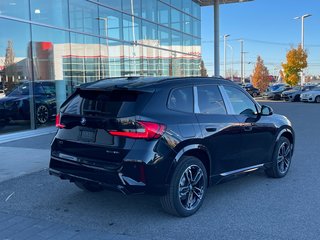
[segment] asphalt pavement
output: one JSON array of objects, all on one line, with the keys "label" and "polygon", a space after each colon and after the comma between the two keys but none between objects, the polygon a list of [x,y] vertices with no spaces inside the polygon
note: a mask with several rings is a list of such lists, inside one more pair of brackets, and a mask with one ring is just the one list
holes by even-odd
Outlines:
[{"label": "asphalt pavement", "polygon": [[[205,201],[201,209],[193,216],[186,218],[177,218],[163,212],[158,197],[146,195],[135,195],[125,196],[120,193],[106,191],[99,193],[88,193],[80,190],[70,183],[48,175],[47,169],[43,169],[48,163],[48,159],[43,156],[37,172],[31,171],[14,178],[0,182],[0,239],[158,239],[312,239],[319,239],[320,233],[320,183],[319,179],[320,165],[320,136],[320,104],[291,103],[275,102],[262,102],[274,108],[275,113],[285,114],[292,122],[296,133],[296,146],[291,168],[287,176],[281,179],[275,179],[267,178],[262,171],[222,184],[209,188]],[[52,134],[29,139],[0,144],[0,152],[1,160],[5,150],[9,148],[24,155],[25,164],[32,161],[41,151],[48,152]],[[31,150],[27,154],[23,154],[26,149]]]}]

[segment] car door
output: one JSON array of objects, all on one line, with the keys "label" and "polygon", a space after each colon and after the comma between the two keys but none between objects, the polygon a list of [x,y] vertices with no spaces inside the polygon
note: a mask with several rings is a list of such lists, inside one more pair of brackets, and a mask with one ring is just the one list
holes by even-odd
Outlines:
[{"label": "car door", "polygon": [[228,106],[225,105],[218,85],[200,85],[196,86],[194,91],[195,95],[195,112],[203,137],[203,144],[206,146],[210,153],[211,159],[211,171],[212,175],[216,175],[234,170],[240,168],[239,163],[241,160],[239,153],[241,149],[241,128],[236,117],[228,114]]},{"label": "car door", "polygon": [[241,127],[241,135],[242,139],[241,144],[241,153],[242,163],[240,164],[243,168],[258,165],[269,161],[271,157],[274,146],[274,137],[277,129],[275,125],[268,116],[262,116],[258,114],[260,106],[256,103],[243,91],[237,87],[229,86],[224,85],[223,88],[233,109],[233,116],[237,118],[240,123]]}]

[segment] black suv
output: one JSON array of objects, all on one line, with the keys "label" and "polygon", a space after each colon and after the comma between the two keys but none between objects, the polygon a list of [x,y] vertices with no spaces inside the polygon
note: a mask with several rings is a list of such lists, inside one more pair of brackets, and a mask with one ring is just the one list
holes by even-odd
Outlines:
[{"label": "black suv", "polygon": [[196,212],[202,205],[208,185],[216,184],[227,178],[263,168],[268,176],[278,178],[285,176],[290,166],[294,145],[294,132],[289,121],[286,117],[274,114],[270,107],[260,105],[242,88],[227,80],[208,78],[133,78],[106,79],[80,86],[70,98],[62,105],[60,114],[56,117],[56,125],[59,129],[52,143],[49,174],[57,175],[62,179],[68,179],[82,189],[93,192],[105,189],[115,189],[125,193],[147,192],[161,195],[162,206],[167,212],[180,216],[189,216]]}]

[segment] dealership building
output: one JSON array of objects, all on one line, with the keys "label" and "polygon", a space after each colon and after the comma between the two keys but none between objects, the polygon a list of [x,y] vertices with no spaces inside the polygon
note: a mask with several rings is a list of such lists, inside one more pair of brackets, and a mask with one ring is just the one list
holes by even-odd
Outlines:
[{"label": "dealership building", "polygon": [[[60,105],[75,89],[80,84],[110,77],[133,76],[199,76],[201,72],[201,6],[213,5],[213,0],[83,0],[0,0],[0,9],[0,134],[10,132],[37,128],[54,124],[54,116]],[[228,0],[220,0],[220,3],[227,3]]]}]

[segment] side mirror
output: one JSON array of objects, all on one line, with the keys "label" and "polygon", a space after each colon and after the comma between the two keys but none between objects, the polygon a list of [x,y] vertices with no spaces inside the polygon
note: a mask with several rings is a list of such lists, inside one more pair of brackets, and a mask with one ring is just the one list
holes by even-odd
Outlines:
[{"label": "side mirror", "polygon": [[273,114],[273,109],[271,107],[264,105],[262,105],[260,113],[262,116],[269,116]]}]

